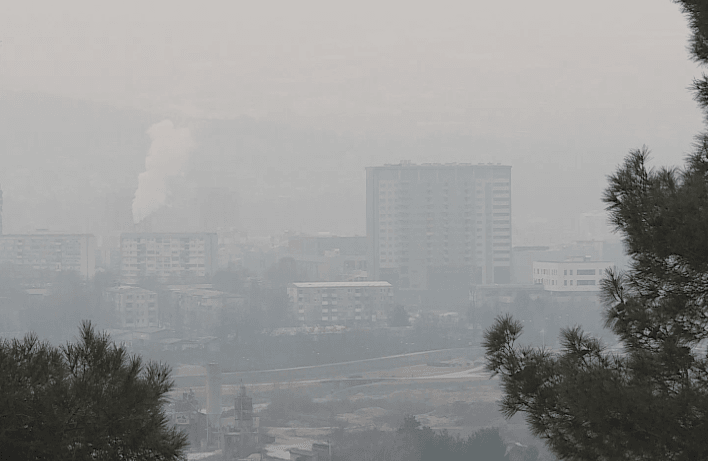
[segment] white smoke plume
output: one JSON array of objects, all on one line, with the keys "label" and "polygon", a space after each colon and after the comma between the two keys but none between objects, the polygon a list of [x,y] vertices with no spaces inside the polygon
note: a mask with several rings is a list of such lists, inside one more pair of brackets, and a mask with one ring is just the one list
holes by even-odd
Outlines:
[{"label": "white smoke plume", "polygon": [[140,222],[166,203],[168,195],[168,178],[181,174],[189,156],[189,152],[193,146],[193,142],[189,128],[175,128],[171,120],[164,120],[151,126],[146,132],[152,137],[152,142],[145,161],[145,171],[139,175],[139,181],[132,206],[133,219],[136,224]]}]

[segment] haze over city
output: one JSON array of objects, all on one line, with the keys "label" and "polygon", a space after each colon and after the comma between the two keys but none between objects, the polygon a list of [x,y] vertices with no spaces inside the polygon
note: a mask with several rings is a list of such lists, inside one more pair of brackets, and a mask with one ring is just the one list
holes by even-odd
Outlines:
[{"label": "haze over city", "polygon": [[0,391],[0,459],[109,459],[353,461],[628,459],[705,459],[704,416],[708,410],[705,345],[708,136],[704,134],[708,99],[708,26],[700,2],[689,0],[601,0],[579,3],[556,0],[489,2],[325,2],[125,1],[108,4],[71,0],[64,2],[11,2],[0,13]]},{"label": "haze over city", "polygon": [[194,142],[180,171],[183,187],[226,186],[240,197],[240,227],[265,234],[285,230],[364,235],[364,167],[409,160],[415,163],[500,163],[513,165],[514,231],[518,244],[550,244],[559,228],[580,239],[577,221],[581,214],[601,211],[600,195],[607,175],[630,149],[648,145],[658,164],[678,164],[688,151],[701,120],[686,88],[699,71],[686,54],[687,24],[671,2],[598,2],[572,7],[560,1],[479,5],[462,2],[333,5],[323,2],[273,6],[171,3],[96,5],[90,3],[10,5],[3,16],[0,52],[4,163],[0,179],[6,198],[6,228],[15,231],[43,228],[71,231],[94,231],[103,196],[119,189],[136,189],[150,145],[149,128],[165,119],[189,131]]}]

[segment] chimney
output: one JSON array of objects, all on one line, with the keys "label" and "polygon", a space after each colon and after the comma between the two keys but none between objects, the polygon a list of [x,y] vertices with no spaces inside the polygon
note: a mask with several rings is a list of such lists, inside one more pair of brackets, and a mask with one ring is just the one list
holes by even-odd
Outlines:
[{"label": "chimney", "polygon": [[206,385],[207,401],[207,415],[212,427],[218,427],[221,414],[221,374],[219,366],[217,363],[209,363],[207,366],[207,381]]}]

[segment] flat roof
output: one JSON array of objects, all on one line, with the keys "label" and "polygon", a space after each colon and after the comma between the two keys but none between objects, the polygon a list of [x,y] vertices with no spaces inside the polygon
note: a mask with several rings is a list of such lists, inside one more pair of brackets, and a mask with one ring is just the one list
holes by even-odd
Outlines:
[{"label": "flat roof", "polygon": [[379,166],[369,166],[365,169],[390,168],[429,168],[433,169],[438,168],[471,168],[469,167],[478,168],[511,168],[511,165],[503,165],[500,163],[444,163],[446,164],[438,163],[428,163],[418,164],[410,162],[403,162],[405,163],[391,164],[386,164]]},{"label": "flat roof", "polygon": [[124,285],[122,286],[114,287],[110,287],[105,291],[114,292],[143,292],[155,294],[153,291],[145,289],[141,287]]},{"label": "flat roof", "polygon": [[539,261],[533,261],[533,263],[543,263],[566,264],[599,264],[603,263],[608,264],[615,264],[615,262],[613,261],[575,261],[571,260],[557,261],[549,261],[541,260]]},{"label": "flat roof", "polygon": [[325,288],[348,287],[389,287],[393,286],[389,282],[381,281],[364,281],[362,282],[299,282],[293,283],[290,285],[300,288]]},{"label": "flat roof", "polygon": [[53,238],[62,237],[66,238],[77,237],[94,237],[94,234],[86,234],[52,233],[36,233],[34,234],[0,234],[0,238],[42,238],[49,237]]},{"label": "flat roof", "polygon": [[125,237],[132,238],[140,237],[141,238],[153,238],[162,237],[160,238],[169,237],[180,236],[184,237],[209,236],[217,236],[217,233],[213,232],[171,232],[167,233],[147,232],[140,232],[136,233],[121,233],[121,238]]},{"label": "flat roof", "polygon": [[297,455],[301,455],[312,456],[314,455],[314,451],[294,447],[292,448],[287,449],[288,452],[293,453]]}]

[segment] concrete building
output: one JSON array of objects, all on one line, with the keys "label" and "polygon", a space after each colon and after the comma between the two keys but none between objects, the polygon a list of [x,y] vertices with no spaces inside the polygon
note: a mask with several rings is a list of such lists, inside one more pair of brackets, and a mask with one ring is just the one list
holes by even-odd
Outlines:
[{"label": "concrete building", "polygon": [[387,282],[365,281],[367,282],[313,282],[293,283],[288,286],[288,295],[294,318],[299,322],[308,325],[335,323],[345,325],[368,325],[384,321],[393,309],[393,293],[391,284]]},{"label": "concrete building", "polygon": [[216,233],[123,233],[121,237],[121,276],[131,278],[150,276],[167,277],[174,277],[193,276],[202,277],[211,275],[217,270],[218,262],[218,242]]},{"label": "concrete building", "polygon": [[90,234],[58,234],[40,233],[38,234],[9,234],[0,236],[0,264],[10,264],[15,266],[19,269],[42,271],[75,271],[85,278],[92,278],[95,274],[95,260],[96,238]]},{"label": "concrete building", "polygon": [[176,400],[168,406],[167,413],[170,424],[187,434],[192,447],[199,447],[203,450],[220,450],[222,455],[219,459],[264,459],[259,455],[265,451],[265,445],[275,443],[275,438],[260,431],[259,417],[254,415],[253,398],[246,393],[246,387],[242,384],[237,395],[233,401],[233,407],[223,408],[221,372],[217,363],[209,363],[207,367],[206,394],[206,409],[202,410],[194,392],[183,393],[181,400]]},{"label": "concrete building", "polygon": [[167,301],[169,305],[165,317],[173,328],[188,328],[192,330],[209,331],[217,326],[222,318],[222,313],[226,310],[231,310],[238,315],[243,315],[243,310],[245,306],[245,299],[238,295],[214,290],[208,285],[171,285],[167,287]]},{"label": "concrete building", "polygon": [[3,233],[3,224],[2,219],[3,215],[2,210],[3,212],[3,194],[1,188],[0,191],[0,235],[4,234]]},{"label": "concrete building", "polygon": [[576,257],[561,262],[551,261],[534,261],[532,274],[534,283],[543,285],[544,290],[554,292],[596,292],[600,290],[600,281],[604,277],[606,269],[615,267],[614,262],[602,261],[594,261],[586,257]]},{"label": "concrete building", "polygon": [[[414,164],[402,162],[398,164],[367,168],[367,226],[369,279],[374,280],[390,280],[400,290],[435,290],[436,280],[449,280],[452,272],[458,273],[471,284],[497,284],[510,282],[511,231],[511,167],[491,164]],[[466,293],[466,285],[461,292]]]},{"label": "concrete building", "polygon": [[206,413],[200,411],[201,404],[197,399],[194,391],[190,389],[189,393],[183,391],[182,398],[171,403],[167,413],[170,424],[178,429],[187,435],[189,444],[195,447],[199,447],[202,440],[206,439],[207,425],[207,420]]},{"label": "concrete building", "polygon": [[329,461],[332,459],[331,452],[331,447],[329,443],[322,443],[314,442],[311,450],[307,450],[300,448],[292,448],[288,449],[291,461]]},{"label": "concrete building", "polygon": [[246,394],[246,387],[242,384],[234,401],[234,408],[221,413],[220,425],[218,434],[218,447],[226,455],[226,459],[244,459],[251,454],[259,452],[268,438],[259,433],[259,418],[254,415],[252,398]]},{"label": "concrete building", "polygon": [[105,293],[105,300],[114,311],[119,328],[125,328],[129,329],[151,327],[159,327],[159,308],[157,296],[155,292],[142,288],[131,286],[120,286],[116,287],[108,288]]}]

